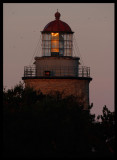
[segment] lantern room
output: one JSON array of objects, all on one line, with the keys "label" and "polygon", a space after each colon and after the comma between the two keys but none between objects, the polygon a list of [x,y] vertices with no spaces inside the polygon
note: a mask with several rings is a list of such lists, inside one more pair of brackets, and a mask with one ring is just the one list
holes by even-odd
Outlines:
[{"label": "lantern room", "polygon": [[43,31],[41,31],[42,33],[42,56],[72,56],[73,37],[73,33],[69,25],[66,23],[60,20],[60,16],[61,16],[59,12],[57,11],[55,14],[55,20],[50,22],[44,27]]}]

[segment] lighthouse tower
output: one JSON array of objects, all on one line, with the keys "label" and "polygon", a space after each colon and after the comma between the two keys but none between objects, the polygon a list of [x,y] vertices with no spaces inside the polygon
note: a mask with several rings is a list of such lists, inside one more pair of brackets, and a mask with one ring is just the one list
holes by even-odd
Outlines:
[{"label": "lighthouse tower", "polygon": [[58,91],[62,93],[63,92],[65,97],[66,96],[72,95],[74,96],[83,103],[84,107],[86,110],[89,104],[89,84],[92,79],[90,76],[90,68],[88,67],[82,66],[81,67],[79,62],[80,58],[81,57],[74,57],[73,54],[73,36],[74,32],[73,32],[68,24],[60,20],[60,18],[61,14],[57,11],[55,14],[55,20],[48,23],[41,32],[42,36],[42,52],[40,57],[35,57],[34,65],[30,66],[25,66],[24,69],[24,77],[22,77],[23,81],[24,79],[25,87],[31,87],[37,91],[40,90],[44,94],[49,94],[49,93]]}]

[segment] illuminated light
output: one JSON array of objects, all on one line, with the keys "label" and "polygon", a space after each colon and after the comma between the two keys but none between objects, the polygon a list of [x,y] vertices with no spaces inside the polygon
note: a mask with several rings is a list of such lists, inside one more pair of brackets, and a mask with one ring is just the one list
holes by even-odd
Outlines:
[{"label": "illuminated light", "polygon": [[52,37],[51,42],[51,52],[59,52],[59,33],[51,33]]},{"label": "illuminated light", "polygon": [[59,33],[52,33],[52,36],[58,36]]}]

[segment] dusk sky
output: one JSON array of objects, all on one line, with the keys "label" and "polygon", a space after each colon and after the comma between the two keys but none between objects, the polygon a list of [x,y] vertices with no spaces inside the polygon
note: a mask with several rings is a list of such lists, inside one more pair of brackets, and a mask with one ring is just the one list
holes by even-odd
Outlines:
[{"label": "dusk sky", "polygon": [[[91,112],[97,115],[102,113],[102,109],[105,104],[112,111],[114,111],[114,3],[4,3],[3,6],[3,85],[6,89],[14,87],[19,81],[23,82],[22,79],[24,70],[24,66],[26,66],[34,62],[32,59],[37,43],[40,38],[41,32],[47,23],[55,19],[54,15],[58,9],[61,15],[60,19],[68,24],[75,33],[74,34],[85,66],[90,67],[91,76],[93,79],[90,83],[90,103],[93,103],[94,106]],[[39,52],[36,56],[38,56]]]}]

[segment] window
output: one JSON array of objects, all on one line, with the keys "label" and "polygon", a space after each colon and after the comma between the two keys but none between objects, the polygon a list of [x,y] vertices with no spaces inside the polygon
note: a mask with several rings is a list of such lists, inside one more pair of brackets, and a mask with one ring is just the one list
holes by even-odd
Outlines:
[{"label": "window", "polygon": [[45,71],[45,76],[49,76],[48,77],[50,76],[50,71]]}]

